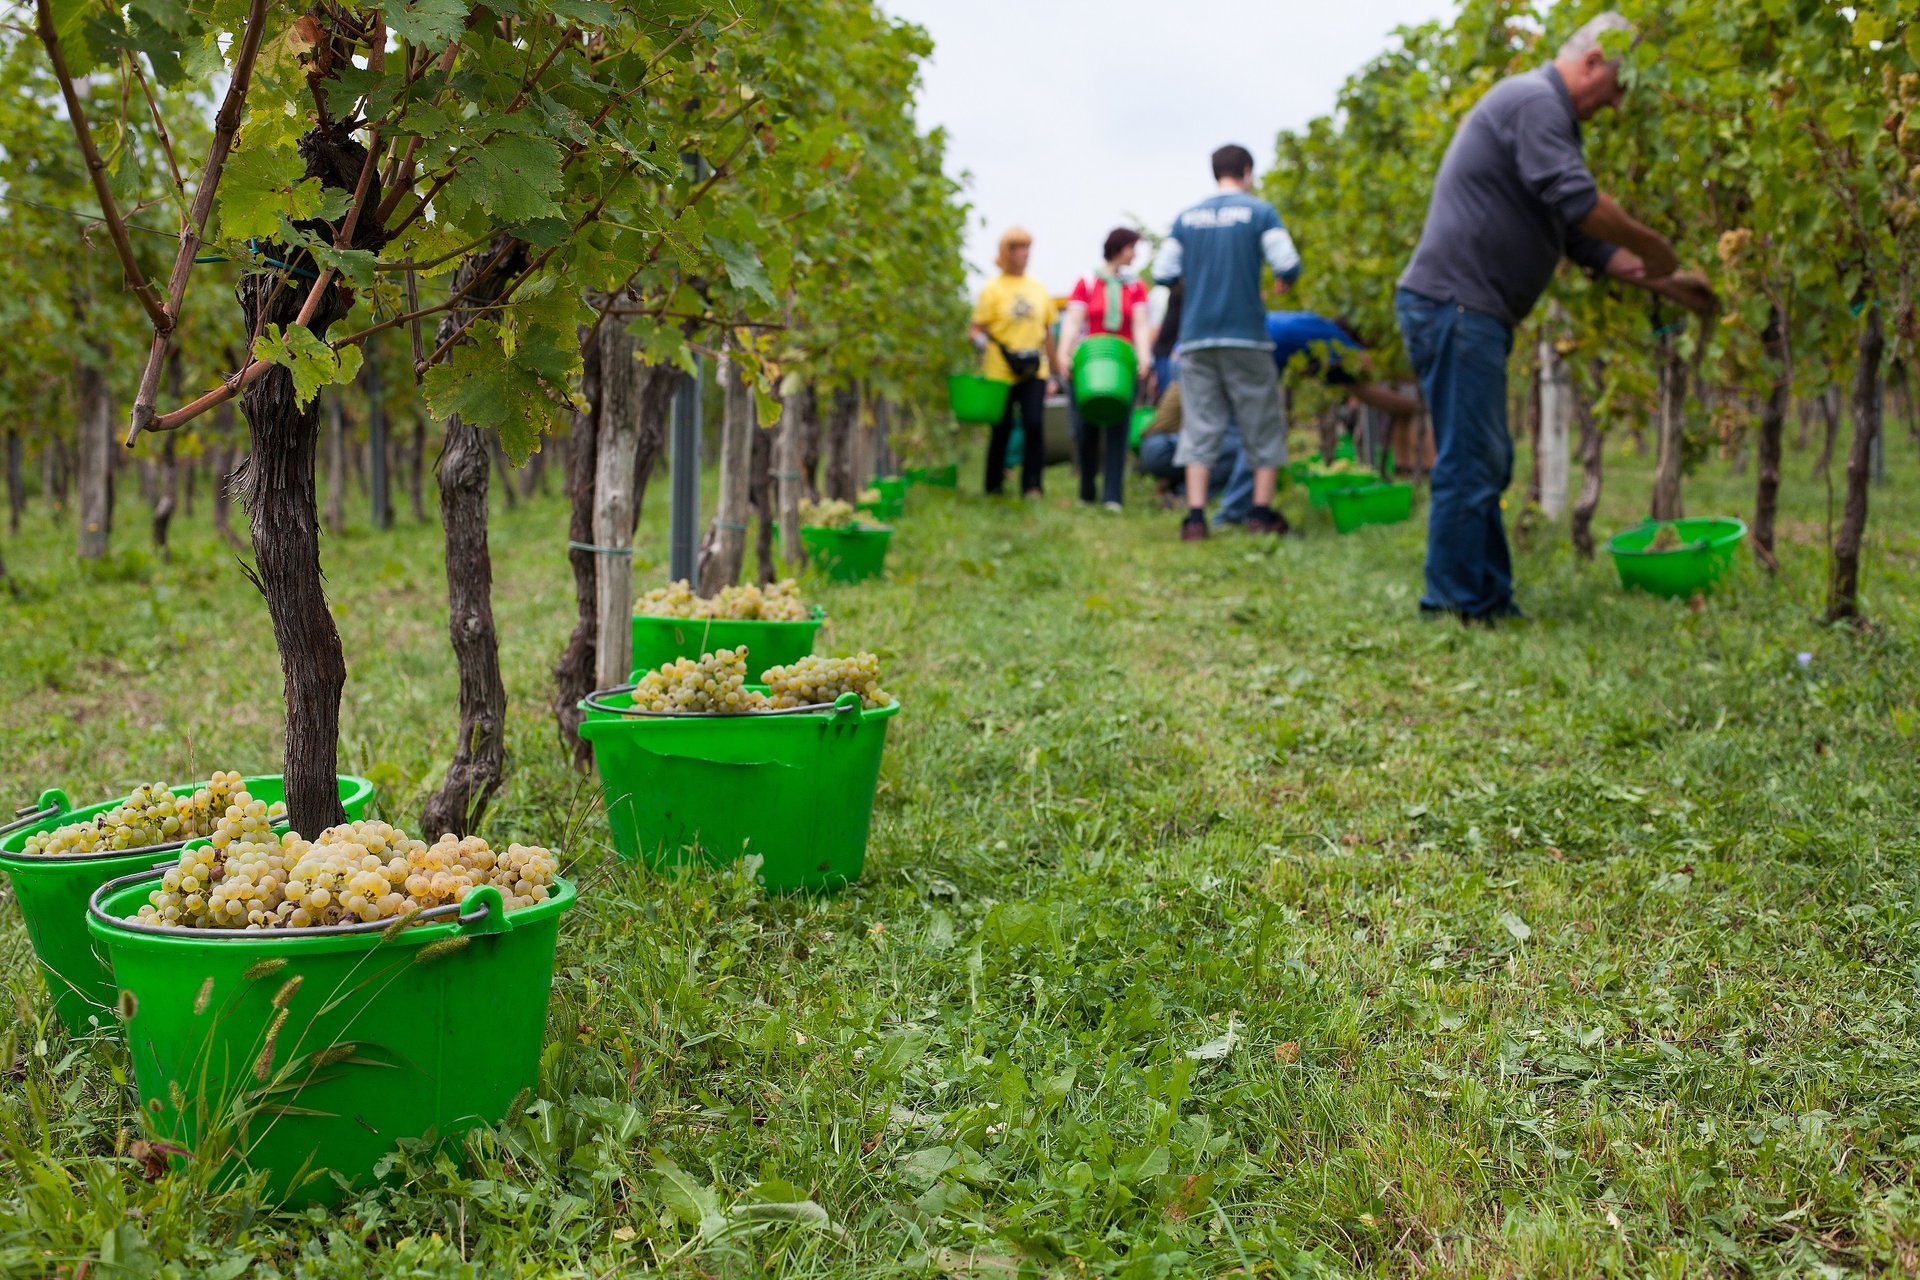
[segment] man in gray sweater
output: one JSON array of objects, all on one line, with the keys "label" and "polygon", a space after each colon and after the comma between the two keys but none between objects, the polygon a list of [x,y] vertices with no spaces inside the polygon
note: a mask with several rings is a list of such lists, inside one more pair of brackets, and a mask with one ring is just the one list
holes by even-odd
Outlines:
[{"label": "man in gray sweater", "polygon": [[1597,186],[1582,157],[1581,122],[1621,102],[1620,57],[1602,42],[1624,45],[1632,28],[1618,14],[1604,14],[1583,26],[1547,65],[1495,85],[1462,121],[1442,161],[1421,239],[1395,293],[1398,321],[1432,418],[1437,452],[1432,478],[1423,610],[1478,621],[1514,616],[1511,565],[1499,502],[1512,477],[1513,449],[1506,418],[1507,365],[1515,330],[1547,287],[1563,255],[1585,269],[1644,287],[1695,311],[1712,310],[1716,300],[1703,276],[1679,271],[1671,242],[1630,216]]}]

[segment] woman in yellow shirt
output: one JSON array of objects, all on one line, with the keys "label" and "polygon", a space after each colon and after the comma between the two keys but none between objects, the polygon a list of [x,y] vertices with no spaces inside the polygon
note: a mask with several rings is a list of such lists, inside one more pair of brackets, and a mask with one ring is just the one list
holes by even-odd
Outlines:
[{"label": "woman in yellow shirt", "polygon": [[1018,227],[1009,229],[1001,239],[996,260],[1002,274],[986,284],[974,309],[969,337],[984,354],[984,376],[1011,384],[1006,410],[992,430],[986,460],[985,493],[996,496],[1004,491],[1006,460],[1017,410],[1023,435],[1022,488],[1028,498],[1042,493],[1045,455],[1043,418],[1049,369],[1058,366],[1053,334],[1057,305],[1044,285],[1025,274],[1031,246],[1031,235]]}]

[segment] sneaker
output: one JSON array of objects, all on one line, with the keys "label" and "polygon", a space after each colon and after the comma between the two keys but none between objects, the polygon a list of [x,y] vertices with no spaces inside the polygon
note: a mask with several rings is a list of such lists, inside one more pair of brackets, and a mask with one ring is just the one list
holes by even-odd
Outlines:
[{"label": "sneaker", "polygon": [[1208,525],[1204,517],[1196,517],[1190,515],[1184,519],[1181,528],[1181,538],[1183,542],[1189,542],[1205,540],[1209,537],[1209,530]]},{"label": "sneaker", "polygon": [[1269,516],[1256,513],[1249,515],[1245,523],[1245,529],[1249,534],[1282,536],[1293,532],[1284,514],[1274,510]]},{"label": "sneaker", "polygon": [[1123,508],[1122,504],[1117,501],[1109,501],[1102,504],[1105,511],[1112,513],[1118,513],[1122,512]]}]

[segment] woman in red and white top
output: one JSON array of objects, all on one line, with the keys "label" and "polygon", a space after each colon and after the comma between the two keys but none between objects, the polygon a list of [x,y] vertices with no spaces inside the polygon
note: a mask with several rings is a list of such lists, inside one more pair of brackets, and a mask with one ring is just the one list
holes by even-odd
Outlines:
[{"label": "woman in red and white top", "polygon": [[[1083,337],[1111,335],[1129,339],[1135,350],[1140,386],[1146,386],[1152,371],[1151,333],[1146,286],[1127,271],[1134,259],[1140,234],[1129,228],[1117,228],[1108,234],[1103,249],[1104,267],[1075,283],[1062,319],[1058,347],[1062,370],[1070,372],[1073,349]],[[1129,431],[1127,421],[1101,428],[1085,422],[1074,405],[1069,387],[1069,402],[1080,474],[1080,499],[1087,503],[1094,503],[1096,474],[1102,478],[1102,499],[1107,510],[1121,510]]]}]

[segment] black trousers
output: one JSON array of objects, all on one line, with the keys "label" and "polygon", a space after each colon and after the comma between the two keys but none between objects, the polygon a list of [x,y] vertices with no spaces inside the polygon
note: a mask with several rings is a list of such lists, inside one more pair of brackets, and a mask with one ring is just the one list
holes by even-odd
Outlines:
[{"label": "black trousers", "polygon": [[1038,378],[1013,385],[1002,418],[992,429],[987,452],[984,482],[985,494],[997,495],[1003,492],[1008,450],[1012,436],[1015,413],[1019,414],[1023,439],[1021,472],[1023,492],[1042,491],[1045,460],[1044,413],[1046,383]]},{"label": "black trousers", "polygon": [[1100,501],[1114,503],[1123,502],[1124,477],[1128,452],[1129,423],[1125,421],[1106,428],[1094,425],[1083,419],[1077,405],[1070,408],[1079,474],[1079,496],[1081,501],[1092,504],[1096,499],[1096,476],[1101,479],[1103,492]]}]

